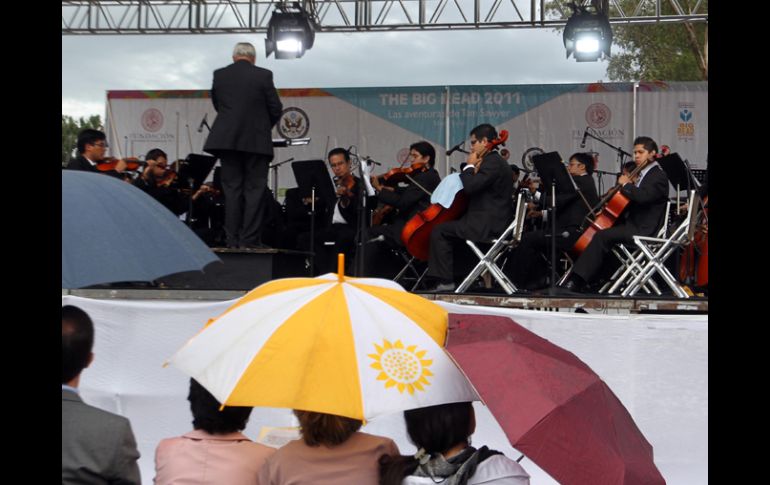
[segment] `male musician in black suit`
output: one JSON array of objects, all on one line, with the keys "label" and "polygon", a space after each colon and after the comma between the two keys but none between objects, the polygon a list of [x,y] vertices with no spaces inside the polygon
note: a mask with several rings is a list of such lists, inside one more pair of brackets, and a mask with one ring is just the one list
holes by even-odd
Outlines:
[{"label": "male musician in black suit", "polygon": [[649,137],[641,136],[634,139],[634,160],[637,166],[644,165],[635,182],[627,175],[621,175],[618,180],[620,190],[630,201],[614,226],[597,232],[583,253],[574,264],[571,277],[561,287],[570,292],[583,291],[586,285],[594,283],[598,277],[606,256],[616,243],[633,243],[633,235],[652,236],[660,228],[663,219],[669,191],[669,182],[665,173],[655,160],[658,149],[656,142]]},{"label": "male musician in black suit", "polygon": [[453,278],[453,255],[452,242],[458,240],[483,241],[502,233],[510,222],[513,214],[511,200],[513,189],[512,182],[512,172],[509,165],[496,150],[489,150],[482,158],[479,154],[486,149],[486,145],[498,137],[497,131],[491,124],[481,124],[470,131],[471,152],[467,160],[467,164],[459,175],[464,190],[469,199],[467,212],[459,220],[445,222],[435,227],[431,233],[428,270],[426,274],[433,282],[428,284],[426,291],[431,292],[453,291],[456,287]]},{"label": "male musician in black suit", "polygon": [[[576,153],[571,156],[567,169],[579,192],[570,184],[566,187],[556,187],[556,251],[565,251],[571,249],[582,233],[579,229],[589,211],[598,204],[599,200],[595,184],[591,176],[593,169],[593,160],[589,153]],[[518,288],[531,289],[544,286],[543,282],[544,272],[539,270],[544,269],[544,265],[536,266],[535,263],[540,259],[537,253],[550,254],[551,240],[548,235],[551,229],[550,223],[546,223],[546,230],[537,230],[525,232],[510,261],[514,275],[513,282]]]},{"label": "male musician in black suit", "polygon": [[393,217],[390,223],[372,227],[368,232],[368,241],[382,236],[382,240],[373,242],[365,250],[367,275],[378,276],[392,278],[398,269],[388,262],[388,248],[403,248],[404,244],[401,239],[401,234],[406,223],[416,214],[430,206],[430,195],[440,182],[440,176],[434,167],[435,163],[435,149],[428,141],[420,141],[410,145],[409,160],[410,168],[418,164],[422,164],[426,167],[420,171],[416,169],[404,179],[405,187],[400,187],[396,185],[384,185],[377,176],[371,176],[371,183],[376,193],[377,200],[383,204],[392,208]]},{"label": "male musician in black suit", "polygon": [[218,113],[203,149],[221,159],[221,179],[225,202],[225,228],[228,247],[259,248],[264,246],[261,241],[261,233],[266,208],[261,202],[267,186],[268,166],[273,157],[271,130],[280,117],[282,110],[282,105],[273,82],[272,71],[255,66],[256,54],[254,46],[249,43],[238,43],[234,48],[231,65],[215,71],[211,95],[213,106]]},{"label": "male musician in black suit", "polygon": [[66,169],[71,170],[87,171],[105,174],[113,176],[117,178],[122,178],[122,174],[125,170],[127,165],[124,160],[117,160],[114,170],[105,171],[101,171],[97,169],[96,165],[104,160],[107,147],[106,136],[102,131],[88,128],[83,130],[78,134],[77,145],[78,156],[69,161]]},{"label": "male musician in black suit", "polygon": [[62,484],[84,484],[109,483],[130,485],[142,482],[137,461],[140,456],[129,419],[86,404],[80,397],[78,388],[82,371],[93,361],[94,326],[88,314],[78,307],[67,305],[62,308]]}]

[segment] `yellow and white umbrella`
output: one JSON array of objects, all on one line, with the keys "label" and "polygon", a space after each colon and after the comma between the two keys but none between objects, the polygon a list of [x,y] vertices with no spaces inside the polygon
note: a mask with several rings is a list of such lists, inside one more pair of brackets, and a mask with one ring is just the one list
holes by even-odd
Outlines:
[{"label": "yellow and white umbrella", "polygon": [[444,349],[448,320],[447,312],[433,302],[405,291],[400,285],[388,280],[344,277],[341,272],[337,275],[331,273],[315,278],[287,278],[265,283],[248,293],[186,343],[168,362],[198,381],[225,405],[281,407],[314,411],[367,420],[386,413],[450,402],[479,400],[476,392]]}]

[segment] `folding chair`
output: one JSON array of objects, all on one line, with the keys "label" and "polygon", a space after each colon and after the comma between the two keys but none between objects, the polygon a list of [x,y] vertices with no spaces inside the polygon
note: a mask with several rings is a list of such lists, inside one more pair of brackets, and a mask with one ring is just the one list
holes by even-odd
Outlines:
[{"label": "folding chair", "polygon": [[[642,257],[642,251],[635,247],[631,250],[622,243],[618,243],[611,251],[620,262],[621,264],[606,283],[600,288],[599,293],[604,294],[614,294],[625,283],[637,275],[639,268],[638,264]],[[671,202],[667,201],[666,207],[660,229],[659,229],[655,236],[659,238],[664,238],[668,230],[669,217]],[[657,295],[661,295],[661,291],[654,280],[649,280],[642,288],[645,292],[649,294],[653,292]]]},{"label": "folding chair", "polygon": [[[392,250],[400,256],[406,263],[404,266],[394,278],[394,281],[401,284],[400,280],[408,280],[412,278],[415,278],[415,283],[411,286],[410,291],[414,291],[419,286],[427,271],[427,266],[420,272],[415,265],[416,261],[415,257],[402,250],[393,248]],[[408,271],[412,273],[411,277],[407,276]]]},{"label": "folding chair", "polygon": [[689,294],[682,287],[664,264],[667,259],[676,250],[690,243],[695,235],[700,207],[699,198],[696,191],[691,190],[688,199],[688,208],[686,217],[674,230],[669,237],[656,237],[634,236],[634,243],[641,251],[643,256],[638,263],[640,270],[621,293],[624,296],[633,296],[657,272],[679,298],[689,298]]},{"label": "folding chair", "polygon": [[480,260],[454,292],[461,293],[467,290],[474,281],[486,273],[490,274],[504,290],[509,295],[518,291],[514,284],[510,281],[497,264],[497,260],[508,250],[512,248],[521,238],[526,209],[526,204],[522,199],[522,194],[518,193],[515,213],[512,221],[500,236],[490,241],[491,245],[486,253],[482,253],[473,241],[466,240],[467,244]]}]

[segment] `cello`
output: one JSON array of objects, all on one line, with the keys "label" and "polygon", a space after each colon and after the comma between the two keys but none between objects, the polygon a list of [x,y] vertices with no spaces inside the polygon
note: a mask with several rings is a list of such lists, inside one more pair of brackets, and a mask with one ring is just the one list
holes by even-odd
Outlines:
[{"label": "cello", "polygon": [[[434,227],[444,222],[459,219],[466,211],[468,204],[468,197],[461,188],[455,195],[452,204],[447,208],[437,203],[432,204],[422,211],[414,215],[405,225],[401,234],[401,239],[408,252],[416,259],[427,262],[429,255],[429,249],[430,235]],[[488,142],[477,154],[479,160],[474,169],[476,172],[483,161],[483,157],[497,145],[504,144],[508,137],[508,130],[501,130],[498,137]],[[441,183],[446,182],[446,178]]]},{"label": "cello", "polygon": [[[602,208],[593,220],[589,220],[589,224],[574,245],[571,251],[575,256],[580,256],[590,243],[594,236],[597,232],[611,227],[615,224],[630,201],[620,190],[623,187],[618,183],[602,198],[599,204]],[[638,164],[628,176],[628,178],[633,179],[652,161],[647,160],[642,163]],[[588,217],[594,213],[590,212],[586,217]]]},{"label": "cello", "polygon": [[703,206],[702,219],[698,225],[692,241],[688,245],[684,247],[679,270],[679,281],[684,282],[693,281],[695,287],[702,288],[708,286],[708,195],[703,198]]}]

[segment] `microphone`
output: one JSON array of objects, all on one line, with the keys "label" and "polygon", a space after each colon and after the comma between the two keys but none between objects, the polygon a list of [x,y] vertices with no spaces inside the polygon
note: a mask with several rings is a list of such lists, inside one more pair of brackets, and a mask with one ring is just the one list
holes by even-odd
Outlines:
[{"label": "microphone", "polygon": [[445,152],[447,156],[448,156],[455,152],[456,151],[461,150],[461,148],[464,144],[465,141],[464,140],[462,141]]},{"label": "microphone", "polygon": [[374,160],[367,156],[364,156],[363,159],[367,164],[371,164],[380,165],[382,164]]},{"label": "microphone", "polygon": [[385,236],[381,234],[381,235],[378,236],[370,239],[366,241],[366,244],[377,242],[380,242],[385,240]]},{"label": "microphone", "polygon": [[584,132],[580,146],[582,148],[584,148],[586,144],[586,140],[588,133],[588,126],[584,131]]},{"label": "microphone", "polygon": [[201,133],[203,129],[203,127],[207,125],[207,113],[205,113],[203,118],[197,130],[198,133]]}]

